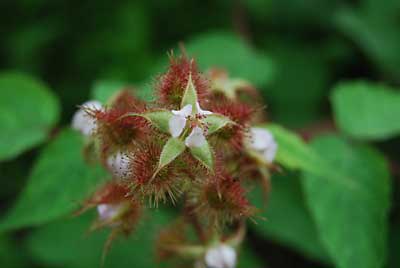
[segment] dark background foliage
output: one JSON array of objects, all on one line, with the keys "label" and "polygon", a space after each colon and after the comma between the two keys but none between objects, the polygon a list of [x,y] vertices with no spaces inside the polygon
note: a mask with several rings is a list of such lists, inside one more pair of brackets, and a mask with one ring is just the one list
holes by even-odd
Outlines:
[{"label": "dark background foliage", "polygon": [[[396,0],[311,0],[185,1],[181,0],[159,1],[89,1],[3,0],[0,4],[0,67],[2,74],[13,71],[30,75],[43,82],[51,89],[46,103],[31,104],[25,99],[34,99],[24,89],[14,96],[11,82],[0,83],[0,120],[15,108],[21,112],[21,121],[35,121],[35,110],[53,111],[55,116],[43,116],[43,122],[50,126],[43,138],[38,133],[37,147],[30,146],[0,161],[0,214],[5,216],[24,189],[34,189],[29,182],[59,176],[65,180],[54,187],[60,189],[69,183],[76,186],[65,190],[76,193],[80,186],[78,181],[70,182],[59,167],[63,165],[78,166],[79,172],[71,177],[91,177],[77,161],[81,158],[76,152],[65,153],[64,148],[79,147],[80,142],[74,134],[61,128],[68,125],[77,105],[96,96],[96,89],[106,82],[121,81],[135,85],[142,92],[146,92],[154,78],[166,67],[167,52],[173,49],[179,54],[178,43],[182,42],[189,54],[197,58],[202,71],[213,65],[225,68],[234,76],[247,79],[257,86],[265,99],[270,120],[291,129],[312,142],[310,146],[330,161],[350,176],[369,177],[352,170],[363,170],[377,177],[365,178],[369,186],[382,177],[391,177],[390,213],[388,223],[388,241],[385,247],[386,265],[373,265],[374,254],[382,249],[372,249],[370,256],[359,256],[369,262],[370,267],[399,267],[398,253],[400,249],[399,174],[400,95],[396,89],[400,83],[400,2]],[[345,189],[338,189],[334,197],[346,201],[345,205],[315,208],[313,194],[323,187],[336,188],[328,183],[311,183],[314,175],[300,170],[286,171],[273,178],[273,188],[265,221],[251,226],[239,267],[364,267],[361,262],[348,266],[332,244],[330,229],[325,220],[335,222],[335,213],[347,206],[350,215],[360,203],[367,210],[386,208],[385,198],[376,197],[371,204],[355,195],[346,200]],[[71,210],[70,204],[59,203],[63,212],[42,210],[32,203],[41,201],[32,194],[26,199],[24,214],[15,213],[0,226],[0,264],[5,267],[99,267],[101,249],[106,233],[84,236],[93,215],[71,220],[67,212]],[[139,230],[137,239],[121,240],[111,252],[105,267],[153,267],[153,262],[132,256],[131,251],[150,250],[141,241],[152,240]],[[339,86],[354,89],[359,84],[339,84],[350,80],[366,80],[363,89],[390,88],[391,96],[370,97],[371,109],[359,110],[360,98],[341,95]],[[340,227],[350,230],[363,230],[360,237],[349,235],[348,241],[335,246],[358,244],[353,238],[374,236],[375,225],[354,212],[355,221]],[[348,145],[344,145],[334,137],[313,139],[323,133],[339,133],[347,139]],[[367,141],[385,155],[377,158],[364,147]],[[58,192],[41,192],[42,202],[51,202]],[[18,133],[25,139],[32,138],[34,130],[21,128]],[[10,143],[13,137],[0,128],[1,143]],[[153,220],[161,226],[168,216],[155,214]],[[366,133],[358,126],[363,118],[368,118]],[[381,168],[383,161],[389,162],[390,170]],[[30,219],[21,221],[28,211],[32,214]],[[353,146],[351,153],[346,153],[345,146]],[[68,162],[66,154],[77,160]],[[374,193],[380,192],[379,185],[373,188]],[[374,115],[379,123],[374,130]],[[335,155],[350,156],[335,159]],[[80,197],[86,196],[81,190]]]}]

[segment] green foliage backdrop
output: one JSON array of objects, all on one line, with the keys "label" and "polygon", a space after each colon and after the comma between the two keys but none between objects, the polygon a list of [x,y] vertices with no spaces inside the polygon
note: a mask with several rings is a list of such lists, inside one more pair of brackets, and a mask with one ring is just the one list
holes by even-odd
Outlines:
[{"label": "green foliage backdrop", "polygon": [[[89,99],[97,99],[104,102],[123,86],[134,86],[142,99],[152,99],[151,85],[167,64],[167,52],[179,53],[179,43],[183,44],[184,50],[197,59],[202,71],[210,67],[224,68],[234,77],[243,78],[256,85],[262,94],[271,124],[264,125],[274,134],[279,146],[277,160],[282,170],[272,177],[272,188],[268,203],[258,191],[249,198],[263,210],[249,228],[249,236],[240,254],[238,268],[281,267],[394,268],[400,267],[399,253],[400,249],[400,91],[400,1],[394,0],[323,0],[182,1],[85,1],[7,0],[0,3],[0,200],[0,264],[4,267],[18,268],[53,267],[100,267],[102,250],[106,237],[106,232],[88,233],[92,216],[72,217],[83,198],[105,179],[104,169],[84,164],[81,149],[84,141],[68,126],[77,105]],[[158,230],[167,223],[174,210],[160,208],[147,215],[132,237],[116,241],[105,261],[105,267],[157,267],[152,246]]]}]

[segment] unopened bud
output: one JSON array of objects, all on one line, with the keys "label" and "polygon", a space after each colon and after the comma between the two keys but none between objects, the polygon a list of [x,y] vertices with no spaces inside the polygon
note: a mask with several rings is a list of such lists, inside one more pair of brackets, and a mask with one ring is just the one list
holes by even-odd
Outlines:
[{"label": "unopened bud", "polygon": [[265,161],[268,163],[272,163],[275,158],[278,146],[272,134],[268,130],[261,128],[251,128],[250,133],[251,131],[251,136],[248,145],[251,149],[256,151],[260,153]]},{"label": "unopened bud", "polygon": [[107,165],[115,177],[119,178],[123,178],[127,176],[128,176],[129,172],[130,159],[129,158],[126,154],[119,152],[115,153],[117,154],[112,155],[107,158]]},{"label": "unopened bud", "polygon": [[99,219],[102,221],[107,222],[112,222],[118,219],[124,208],[124,204],[120,203],[118,204],[101,204],[97,206],[97,210],[99,215]]},{"label": "unopened bud", "polygon": [[206,253],[205,258],[205,262],[208,268],[234,268],[236,265],[236,258],[237,258],[235,250],[231,247],[223,244],[221,244],[217,246],[209,249]]},{"label": "unopened bud", "polygon": [[93,118],[88,114],[87,113],[86,109],[97,110],[102,110],[103,108],[102,104],[99,101],[93,100],[84,103],[80,109],[74,114],[72,121],[72,128],[73,128],[81,132],[83,135],[88,136],[92,135],[94,131],[96,128],[96,122],[94,118]]}]

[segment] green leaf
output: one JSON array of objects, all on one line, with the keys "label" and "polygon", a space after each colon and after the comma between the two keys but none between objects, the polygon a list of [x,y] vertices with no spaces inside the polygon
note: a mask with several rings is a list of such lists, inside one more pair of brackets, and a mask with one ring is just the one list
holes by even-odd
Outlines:
[{"label": "green leaf", "polygon": [[319,231],[321,240],[334,262],[338,268],[351,268],[358,267],[371,268],[382,267],[385,262],[386,252],[387,228],[390,199],[390,182],[388,164],[382,155],[368,146],[352,145],[337,136],[325,136],[315,139],[312,143],[312,147],[332,164],[340,174],[345,174],[364,191],[360,192],[340,184],[336,184],[331,180],[325,180],[315,174],[305,173],[302,181],[306,196],[307,203]]},{"label": "green leaf", "polygon": [[400,225],[398,221],[394,224],[393,225],[390,232],[389,239],[389,247],[390,251],[388,263],[387,267],[389,268],[393,268],[400,267],[400,256],[398,253],[398,251],[400,247]]},{"label": "green leaf", "polygon": [[320,110],[321,103],[326,96],[326,89],[329,85],[331,73],[329,64],[328,64],[321,45],[315,45],[310,47],[308,43],[305,44],[291,39],[284,39],[280,38],[276,40],[269,38],[266,41],[266,48],[275,64],[276,74],[270,85],[262,89],[263,95],[267,101],[267,111],[272,107],[275,121],[288,126],[301,127],[319,120],[321,115]]},{"label": "green leaf", "polygon": [[207,168],[212,171],[214,170],[214,161],[213,154],[210,147],[208,143],[206,143],[206,144],[200,147],[194,147],[190,148],[190,150],[191,154]]},{"label": "green leaf", "polygon": [[[291,32],[303,32],[317,25],[322,29],[329,26],[331,14],[336,8],[338,3],[335,1],[326,1],[322,3],[318,0],[310,0],[306,1],[300,0],[282,0],[276,1],[254,0],[248,0],[243,2],[244,7],[249,13],[249,17],[260,25],[260,21],[265,25],[275,25],[286,29]],[[280,37],[285,36],[284,34],[280,33]],[[267,37],[270,38],[270,33]]]},{"label": "green leaf", "polygon": [[255,253],[252,249],[250,243],[246,243],[239,249],[238,263],[237,267],[240,268],[248,268],[265,267],[265,265],[262,258]]},{"label": "green leaf", "polygon": [[[66,266],[78,268],[97,267],[101,267],[101,257],[104,245],[110,232],[110,229],[99,230],[91,233],[87,233],[91,224],[97,215],[93,213],[88,213],[77,218],[54,222],[35,231],[31,235],[28,240],[28,246],[33,255],[40,263],[44,263],[51,267],[66,267]],[[115,240],[110,250],[105,259],[104,268],[111,267],[132,267],[132,265],[145,268],[158,267],[155,254],[155,240],[161,228],[169,223],[172,219],[172,215],[164,208],[161,210],[148,210],[138,225],[135,231],[127,238],[123,237]],[[58,246],[53,246],[56,240]]]},{"label": "green leaf", "polygon": [[343,132],[355,138],[364,139],[373,139],[380,140],[389,138],[400,134],[400,94],[392,89],[383,85],[364,82],[348,82],[337,85],[332,95],[332,101],[336,122]]},{"label": "green leaf", "polygon": [[82,137],[74,131],[66,129],[43,150],[32,171],[27,185],[19,197],[16,203],[0,223],[0,231],[5,231],[18,228],[43,224],[72,212],[77,208],[88,194],[94,190],[97,185],[104,176],[103,170],[97,167],[90,167],[84,162],[81,150],[83,146]]},{"label": "green leaf", "polygon": [[59,117],[59,103],[48,87],[37,80],[27,75],[16,73],[0,73],[0,123],[1,127],[0,136],[0,160],[9,160],[41,143],[46,140],[51,129],[56,123]]},{"label": "green leaf", "polygon": [[216,132],[224,127],[229,124],[233,124],[234,122],[229,119],[229,118],[222,115],[216,114],[210,114],[212,115],[207,115],[207,116],[204,120],[203,118],[203,122],[207,124],[208,128],[208,135],[210,135]]},{"label": "green leaf", "polygon": [[91,94],[93,99],[97,100],[105,104],[106,103],[115,95],[121,90],[122,90],[128,86],[127,83],[121,82],[123,81],[103,80],[99,80],[94,83]]},{"label": "green leaf", "polygon": [[258,188],[251,191],[250,199],[252,204],[263,211],[260,215],[266,220],[259,220],[251,226],[259,234],[298,251],[309,258],[327,262],[329,258],[319,239],[317,230],[312,218],[306,207],[298,174],[294,172],[289,172],[288,174],[282,175],[272,175],[272,190],[266,201],[262,189]]},{"label": "green leaf", "polygon": [[187,51],[196,58],[201,68],[206,69],[212,67],[226,68],[232,77],[237,77],[246,79],[259,86],[264,85],[270,81],[273,75],[273,64],[270,58],[258,51],[254,50],[241,39],[238,36],[228,32],[209,32],[204,34],[200,35],[186,43]]},{"label": "green leaf", "polygon": [[158,167],[158,171],[170,163],[181,154],[183,153],[186,148],[186,147],[183,141],[177,138],[170,138],[165,145],[161,153]]},{"label": "green leaf", "polygon": [[321,175],[323,179],[329,180],[333,183],[340,184],[346,187],[351,188],[355,191],[363,191],[354,181],[345,174],[341,174],[336,167],[324,159],[324,155],[319,155],[314,149],[309,146],[298,136],[282,127],[277,125],[269,124],[266,128],[271,131],[278,144],[277,156],[276,157],[276,162],[289,169],[305,171],[317,175]]},{"label": "green leaf", "polygon": [[188,82],[184,93],[184,94],[182,98],[181,108],[189,104],[192,105],[192,109],[193,109],[192,113],[196,115],[197,111],[196,105],[198,100],[197,96],[197,92],[192,80],[192,76],[190,74],[189,76]]},{"label": "green leaf", "polygon": [[271,131],[275,139],[278,144],[278,149],[276,159],[278,163],[290,169],[299,169],[311,171],[317,168],[320,161],[318,156],[300,137],[288,130],[278,125],[269,124],[265,127],[270,131]]},{"label": "green leaf", "polygon": [[400,63],[400,57],[398,51],[398,45],[400,41],[400,36],[398,33],[399,24],[397,20],[398,13],[396,12],[400,7],[399,1],[393,0],[388,0],[384,2],[378,1],[362,1],[360,9],[356,9],[344,8],[336,12],[334,19],[338,30],[348,36],[357,46],[361,48],[368,58],[372,60],[379,69],[386,75],[398,80],[400,72],[398,67]]},{"label": "green leaf", "polygon": [[2,235],[1,237],[0,235],[0,263],[8,268],[18,268],[29,267],[28,264],[28,255],[26,251],[21,249],[20,244],[21,246],[20,239],[17,244],[16,242],[18,241],[15,241],[10,237]]},{"label": "green leaf", "polygon": [[130,89],[134,95],[141,99],[148,101],[152,101],[152,89],[150,84],[146,82],[141,83],[137,85],[133,86],[128,83],[120,81],[114,80],[99,80],[94,83],[91,93],[91,97],[96,100],[101,101],[99,102],[105,103],[109,102],[119,91],[126,89]]}]

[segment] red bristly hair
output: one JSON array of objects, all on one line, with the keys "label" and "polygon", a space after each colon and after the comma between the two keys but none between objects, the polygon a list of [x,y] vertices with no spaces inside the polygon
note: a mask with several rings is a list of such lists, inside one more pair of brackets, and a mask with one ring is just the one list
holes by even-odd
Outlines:
[{"label": "red bristly hair", "polygon": [[227,150],[226,145],[228,145],[238,152],[243,148],[243,142],[247,134],[247,130],[253,118],[255,110],[246,104],[232,101],[226,99],[222,101],[217,103],[212,101],[209,106],[211,110],[215,113],[221,114],[229,118],[237,124],[229,126],[218,132],[213,140],[215,141],[215,146],[219,147],[223,150]]},{"label": "red bristly hair", "polygon": [[147,135],[150,131],[149,123],[143,117],[136,116],[122,117],[125,115],[131,113],[141,113],[145,111],[146,107],[144,103],[133,96],[130,91],[124,90],[114,99],[110,107],[104,110],[100,110],[90,111],[90,113],[96,120],[98,126],[95,134],[98,136],[101,142],[103,157],[103,162],[109,152],[110,153],[120,150],[122,151],[136,139],[141,139]]},{"label": "red bristly hair", "polygon": [[196,64],[194,59],[190,59],[185,56],[181,56],[176,58],[172,55],[170,55],[170,63],[169,68],[166,73],[159,77],[158,81],[156,84],[156,88],[159,98],[159,102],[172,108],[179,108],[183,94],[188,82],[190,74],[197,92],[199,101],[202,102],[207,94],[209,86],[208,80],[199,72]]},{"label": "red bristly hair", "polygon": [[129,176],[125,180],[131,185],[131,191],[137,195],[139,199],[144,199],[147,197],[151,206],[157,206],[160,201],[166,202],[169,198],[174,203],[175,203],[177,196],[182,193],[182,174],[176,164],[171,164],[163,168],[156,173],[162,149],[162,147],[159,143],[152,141],[144,142],[138,144],[136,149],[132,155],[130,155]]},{"label": "red bristly hair", "polygon": [[244,219],[255,214],[255,209],[250,204],[245,195],[245,189],[241,186],[239,181],[234,179],[230,175],[223,171],[218,171],[214,174],[212,174],[208,177],[196,182],[195,187],[189,195],[188,201],[194,208],[193,212],[199,214],[199,218],[206,219],[212,224],[219,227],[237,220]]}]

